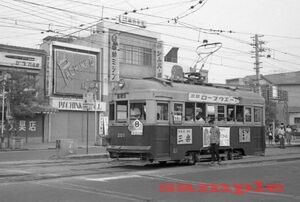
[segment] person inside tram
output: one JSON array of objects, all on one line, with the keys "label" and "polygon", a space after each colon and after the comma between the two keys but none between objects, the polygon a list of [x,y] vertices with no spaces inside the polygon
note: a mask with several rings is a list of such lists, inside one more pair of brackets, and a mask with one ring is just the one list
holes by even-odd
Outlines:
[{"label": "person inside tram", "polygon": [[198,109],[196,113],[197,113],[196,118],[195,116],[196,120],[197,121],[201,123],[205,123],[204,117],[202,113],[202,110],[200,109]]}]

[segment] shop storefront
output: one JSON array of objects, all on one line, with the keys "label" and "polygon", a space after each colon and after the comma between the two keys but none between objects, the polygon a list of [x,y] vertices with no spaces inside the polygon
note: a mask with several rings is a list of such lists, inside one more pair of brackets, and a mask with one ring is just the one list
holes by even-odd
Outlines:
[{"label": "shop storefront", "polygon": [[[48,142],[52,142],[58,139],[71,139],[80,142],[84,142],[88,141],[94,143],[99,143],[104,131],[99,129],[99,125],[104,124],[103,118],[103,114],[106,110],[106,103],[102,101],[102,91],[103,83],[101,66],[102,64],[102,58],[100,49],[58,42],[44,43],[42,47],[49,53],[49,63],[46,76],[46,92],[50,98],[50,105],[58,110],[55,114],[49,114],[46,118],[45,122],[47,123],[46,134],[47,132],[46,138]],[[93,95],[89,101],[84,96],[88,92]]]}]

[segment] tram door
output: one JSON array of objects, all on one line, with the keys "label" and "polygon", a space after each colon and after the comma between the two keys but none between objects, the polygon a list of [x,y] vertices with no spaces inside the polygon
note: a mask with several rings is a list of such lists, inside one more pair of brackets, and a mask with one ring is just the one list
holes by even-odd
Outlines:
[{"label": "tram door", "polygon": [[171,120],[170,113],[170,102],[164,101],[157,101],[156,119],[157,123],[154,130],[156,135],[155,138],[155,149],[156,157],[158,158],[165,159],[169,159],[170,157],[169,146],[170,148],[170,118]]},{"label": "tram door", "polygon": [[171,109],[171,113],[172,115],[170,119],[170,148],[169,146],[171,157],[172,159],[176,159],[181,158],[180,156],[180,152],[178,149],[178,145],[177,130],[181,128],[182,128],[183,118],[183,113],[184,103],[178,102],[174,102],[176,103],[172,103]]}]

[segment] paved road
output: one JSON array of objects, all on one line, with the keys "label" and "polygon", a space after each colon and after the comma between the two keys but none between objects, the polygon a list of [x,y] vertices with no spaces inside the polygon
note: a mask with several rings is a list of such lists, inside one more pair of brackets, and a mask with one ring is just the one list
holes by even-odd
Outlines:
[{"label": "paved road", "polygon": [[[81,167],[77,164],[74,168],[77,172],[85,170],[95,171],[97,172],[83,173],[72,177],[43,180],[38,180],[7,182],[0,183],[0,188],[1,202],[18,202],[47,201],[51,202],[56,201],[70,201],[74,202],[91,201],[162,201],[265,201],[300,201],[300,172],[299,174],[300,161],[293,161],[291,162],[272,162],[246,165],[242,164],[214,166],[209,166],[208,163],[201,163],[194,166],[176,166],[172,165],[160,166],[150,166],[142,167],[138,166],[112,167],[106,164],[97,165],[91,163],[92,167],[85,165]],[[255,181],[261,181],[264,186],[264,190],[267,184],[280,184],[285,187],[283,193],[258,192],[254,191],[240,195],[233,193],[221,193],[201,192],[197,191],[199,184],[209,183],[218,184],[224,183],[229,185],[232,191],[234,184],[249,184],[254,187]],[[168,193],[159,191],[161,186],[167,183],[176,186],[183,184],[194,187],[196,191],[192,193],[187,189],[183,192],[174,191]],[[57,165],[53,171],[56,170],[58,174],[70,164],[75,162],[62,162],[60,167]],[[72,167],[69,167],[69,171],[72,172]]]}]

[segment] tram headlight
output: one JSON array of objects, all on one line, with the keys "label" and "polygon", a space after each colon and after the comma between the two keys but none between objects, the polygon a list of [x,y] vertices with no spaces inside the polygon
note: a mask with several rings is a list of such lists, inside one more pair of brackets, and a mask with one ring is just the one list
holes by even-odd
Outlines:
[{"label": "tram headlight", "polygon": [[125,81],[122,79],[120,79],[118,83],[119,90],[120,89],[122,89],[125,85]]}]

